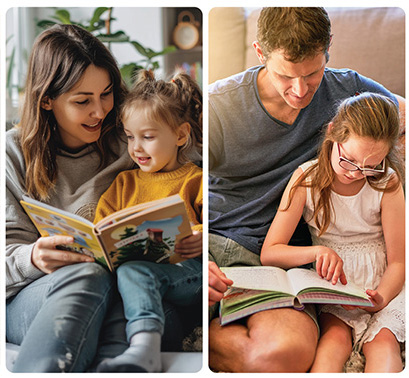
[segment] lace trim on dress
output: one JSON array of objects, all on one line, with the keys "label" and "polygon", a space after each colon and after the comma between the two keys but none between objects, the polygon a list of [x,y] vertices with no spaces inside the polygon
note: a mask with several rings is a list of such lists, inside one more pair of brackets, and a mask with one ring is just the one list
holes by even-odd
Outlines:
[{"label": "lace trim on dress", "polygon": [[364,251],[366,252],[371,250],[375,253],[381,253],[385,254],[386,248],[384,238],[374,240],[358,242],[346,242],[338,241],[340,242],[331,241],[316,237],[312,236],[313,245],[323,245],[327,247],[332,249],[338,253],[341,253],[345,255],[355,255],[360,253]]}]

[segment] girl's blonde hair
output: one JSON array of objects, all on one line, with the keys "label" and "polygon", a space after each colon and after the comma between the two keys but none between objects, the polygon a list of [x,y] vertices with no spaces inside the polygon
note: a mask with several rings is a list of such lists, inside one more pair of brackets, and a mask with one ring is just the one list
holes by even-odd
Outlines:
[{"label": "girl's blonde hair", "polygon": [[200,88],[196,82],[188,75],[184,73],[178,73],[169,81],[159,80],[155,79],[153,72],[149,70],[141,70],[138,73],[134,86],[122,105],[121,112],[121,116],[122,124],[135,111],[143,111],[147,119],[155,123],[169,126],[175,133],[180,125],[186,122],[190,123],[190,134],[188,140],[183,146],[179,147],[178,154],[178,161],[183,164],[190,161],[189,157],[192,152],[196,151],[202,147],[202,93]]},{"label": "girl's blonde hair", "polygon": [[91,65],[105,69],[109,74],[112,81],[114,98],[114,107],[104,120],[100,137],[98,141],[92,144],[100,159],[100,168],[105,167],[111,159],[116,157],[111,147],[112,140],[118,139],[119,106],[127,93],[115,60],[109,50],[94,36],[83,28],[73,25],[55,25],[40,34],[33,46],[29,62],[25,91],[25,97],[21,119],[18,125],[19,129],[20,142],[26,166],[25,186],[28,195],[41,200],[46,200],[54,187],[58,173],[56,158],[58,146],[62,144],[53,112],[42,108],[42,103],[46,98],[54,99],[71,90],[81,78],[87,68]]},{"label": "girl's blonde hair", "polygon": [[[389,98],[379,94],[371,93],[364,93],[345,100],[341,103],[332,121],[332,126],[328,128],[319,152],[317,163],[308,168],[296,181],[290,192],[289,200],[286,210],[289,207],[295,191],[298,187],[311,187],[314,208],[313,217],[321,235],[326,231],[330,223],[332,215],[331,190],[335,175],[331,163],[331,155],[334,142],[341,144],[346,142],[351,135],[370,138],[376,141],[384,141],[388,143],[389,151],[385,158],[385,172],[376,176],[367,176],[366,179],[371,187],[379,191],[394,191],[403,182],[404,168],[402,154],[399,150],[399,115],[397,105]],[[397,180],[389,180],[388,168],[395,170]],[[306,180],[309,176],[311,180]]]}]

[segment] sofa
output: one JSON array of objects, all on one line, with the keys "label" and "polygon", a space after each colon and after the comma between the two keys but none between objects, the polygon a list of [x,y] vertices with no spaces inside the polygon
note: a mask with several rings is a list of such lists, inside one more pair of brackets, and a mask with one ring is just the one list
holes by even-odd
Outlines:
[{"label": "sofa", "polygon": [[[380,83],[395,94],[405,97],[405,11],[398,7],[380,8],[339,8],[326,8],[331,19],[333,39],[329,52],[330,58],[327,66],[334,68],[350,68]],[[242,71],[249,67],[260,64],[251,43],[256,40],[256,32],[257,20],[261,9],[246,10],[245,8],[233,7],[223,8],[212,8],[209,14],[209,83]]]},{"label": "sofa", "polygon": [[[395,7],[381,8],[347,8],[338,7],[336,8],[326,8],[331,20],[333,39],[329,51],[330,58],[327,66],[333,68],[350,68],[380,83],[402,100],[405,96],[405,12],[400,8]],[[212,8],[209,14],[209,71],[208,82],[212,83],[218,80],[242,71],[250,67],[260,64],[252,46],[256,38],[257,20],[261,9],[247,9],[239,7]],[[345,372],[362,372],[364,368],[364,358],[362,354],[353,353],[343,368]],[[402,135],[401,141],[404,145],[405,110],[404,103],[400,103]],[[402,344],[402,358],[405,362],[405,348]]]}]

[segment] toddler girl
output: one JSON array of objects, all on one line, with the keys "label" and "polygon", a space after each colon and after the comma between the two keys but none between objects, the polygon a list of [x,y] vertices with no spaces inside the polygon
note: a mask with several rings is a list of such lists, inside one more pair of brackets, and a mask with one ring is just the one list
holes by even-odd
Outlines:
[{"label": "toddler girl", "polygon": [[[365,288],[374,306],[370,308],[360,308],[349,306],[324,305],[320,309],[321,336],[311,372],[340,371],[350,354],[353,343],[357,350],[362,349],[366,359],[365,371],[402,371],[399,342],[405,341],[404,291],[405,269],[404,257],[405,243],[404,209],[405,205],[402,183],[403,167],[397,149],[397,142],[399,134],[399,119],[397,106],[389,99],[379,94],[365,93],[345,100],[340,106],[328,129],[317,160],[307,162],[296,170],[285,191],[277,214],[269,230],[261,252],[261,260],[264,265],[272,265],[288,268],[314,262],[319,276],[334,283],[351,281]],[[286,245],[302,215],[308,223],[314,246],[302,247]]]},{"label": "toddler girl", "polygon": [[162,298],[175,304],[191,305],[201,300],[202,270],[201,256],[202,252],[202,169],[189,160],[189,155],[202,143],[202,99],[201,90],[187,74],[178,74],[169,82],[155,79],[151,71],[141,71],[133,89],[125,101],[121,112],[124,129],[128,142],[128,151],[131,157],[138,165],[139,169],[121,172],[107,191],[102,195],[97,208],[95,222],[115,211],[137,204],[179,194],[184,201],[193,230],[193,235],[184,239],[175,246],[175,251],[187,260],[177,264],[161,264],[144,261],[130,261],[119,266],[117,270],[118,288],[123,300],[125,315],[127,322],[126,332],[130,346],[124,353],[113,359],[104,360],[98,367],[98,371],[103,372],[115,371],[156,372],[161,371],[160,346],[165,318],[162,306]]}]

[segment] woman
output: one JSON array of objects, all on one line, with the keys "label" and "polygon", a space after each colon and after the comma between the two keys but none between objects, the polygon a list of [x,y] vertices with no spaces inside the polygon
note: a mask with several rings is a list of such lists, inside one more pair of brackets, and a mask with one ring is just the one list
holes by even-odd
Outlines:
[{"label": "woman", "polygon": [[15,372],[65,372],[84,371],[91,365],[97,350],[99,333],[112,295],[114,282],[110,273],[86,256],[58,249],[58,245],[71,243],[71,237],[59,236],[38,238],[38,233],[19,203],[24,194],[92,220],[98,199],[121,170],[133,168],[133,163],[126,152],[126,142],[118,133],[118,109],[126,92],[116,62],[106,47],[90,33],[74,25],[57,25],[42,33],[35,42],[30,58],[22,117],[19,125],[7,133],[6,201],[6,250],[7,310],[6,331],[8,341],[22,346],[13,368]]}]

